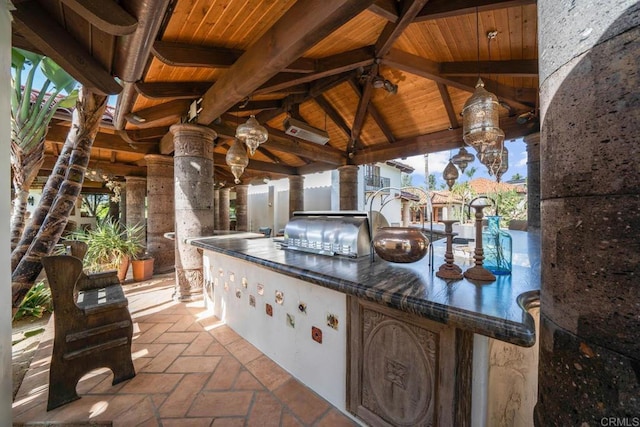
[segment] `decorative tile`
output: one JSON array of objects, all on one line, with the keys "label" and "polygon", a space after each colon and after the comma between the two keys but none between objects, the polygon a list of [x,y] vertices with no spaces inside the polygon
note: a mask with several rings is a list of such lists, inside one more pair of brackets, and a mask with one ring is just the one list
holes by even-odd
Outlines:
[{"label": "decorative tile", "polygon": [[264,285],[259,283],[258,285],[257,283],[257,292],[259,295],[263,295],[264,293]]},{"label": "decorative tile", "polygon": [[327,326],[328,326],[336,330],[338,330],[339,322],[339,320],[337,315],[331,313],[327,313],[326,320]]},{"label": "decorative tile", "polygon": [[311,331],[311,336],[313,340],[320,344],[322,344],[322,331],[321,329],[314,326],[312,326]]},{"label": "decorative tile", "polygon": [[248,281],[246,277],[243,277],[241,281],[243,288],[247,289],[248,285]]},{"label": "decorative tile", "polygon": [[242,295],[242,291],[238,288],[236,288],[235,294],[236,298],[241,299]]},{"label": "decorative tile", "polygon": [[301,313],[306,315],[307,313],[307,304],[301,301],[298,304],[298,311]]},{"label": "decorative tile", "polygon": [[276,303],[282,305],[284,301],[284,293],[281,291],[276,290],[275,293],[275,299]]},{"label": "decorative tile", "polygon": [[272,317],[273,315],[273,309],[272,305],[271,305],[267,303],[266,306],[266,313],[267,315]]},{"label": "decorative tile", "polygon": [[233,272],[229,272],[229,281],[231,282],[235,282],[235,274]]},{"label": "decorative tile", "polygon": [[256,307],[256,303],[255,296],[253,295],[249,295],[249,305],[255,308]]},{"label": "decorative tile", "polygon": [[286,316],[286,320],[287,326],[292,327],[290,328],[295,328],[295,316],[289,313],[287,313]]}]

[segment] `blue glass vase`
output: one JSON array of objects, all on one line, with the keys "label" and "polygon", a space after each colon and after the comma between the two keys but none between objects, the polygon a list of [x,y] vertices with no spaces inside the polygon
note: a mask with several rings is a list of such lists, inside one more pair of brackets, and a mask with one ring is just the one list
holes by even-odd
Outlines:
[{"label": "blue glass vase", "polygon": [[500,229],[499,225],[500,221],[500,216],[486,216],[487,226],[482,233],[482,240],[484,252],[484,257],[483,266],[488,270],[497,275],[506,275],[511,274],[512,268],[512,239],[509,233]]}]

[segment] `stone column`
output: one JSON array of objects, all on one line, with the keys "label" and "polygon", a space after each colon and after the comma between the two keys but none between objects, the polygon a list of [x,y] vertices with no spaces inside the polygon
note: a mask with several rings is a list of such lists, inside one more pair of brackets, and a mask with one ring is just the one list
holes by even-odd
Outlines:
[{"label": "stone column", "polygon": [[213,156],[212,147],[216,133],[209,128],[191,124],[175,124],[170,129],[174,136],[175,152],[174,157],[175,217],[176,257],[175,261],[176,275],[176,290],[173,298],[182,301],[188,301],[201,298],[203,285],[202,256],[196,248],[184,242],[185,238],[210,235],[213,231]]},{"label": "stone column", "polygon": [[357,210],[358,193],[357,195],[358,182],[357,179],[358,167],[354,165],[346,165],[338,168],[340,184],[340,210]]},{"label": "stone column", "polygon": [[540,192],[541,188],[540,179],[540,133],[536,133],[527,136],[523,139],[527,147],[527,204],[528,208],[527,215],[527,225],[528,229],[540,230]]},{"label": "stone column", "polygon": [[144,245],[146,242],[146,193],[147,189],[146,178],[134,176],[125,176],[127,190],[126,193],[126,224],[128,228],[137,225],[143,226],[141,233]]},{"label": "stone column", "polygon": [[121,224],[126,224],[127,222],[127,217],[126,212],[127,214],[126,205],[126,180],[125,183],[122,187],[120,192],[119,213],[119,217]]},{"label": "stone column", "polygon": [[220,230],[220,218],[219,213],[220,199],[219,194],[220,196],[220,188],[217,184],[214,188],[213,196],[214,204],[213,208],[214,210],[214,229],[216,230]]},{"label": "stone column", "polygon": [[173,157],[151,154],[147,154],[145,158],[147,166],[147,207],[148,211],[147,228],[147,251],[154,259],[154,272],[158,273],[170,271],[175,268],[175,243],[164,237],[165,233],[174,231],[175,227],[174,180],[174,161]]},{"label": "stone column", "polygon": [[235,185],[236,195],[236,231],[248,231],[248,185]]},{"label": "stone column", "polygon": [[293,175],[289,177],[289,219],[293,216],[294,211],[304,211],[304,176],[297,175]]},{"label": "stone column", "polygon": [[636,0],[615,1],[594,0],[581,2],[540,0],[538,4],[538,25],[540,61],[541,153],[541,206],[542,260],[541,316],[538,402],[534,418],[538,426],[560,425],[591,426],[633,424],[640,415],[640,244],[640,150],[640,105],[638,101],[640,44],[640,6]]},{"label": "stone column", "polygon": [[219,217],[220,230],[230,230],[230,221],[229,214],[230,216],[229,203],[230,197],[229,199],[230,188],[226,187],[220,188],[219,197],[219,207],[218,211]]},{"label": "stone column", "polygon": [[411,223],[411,206],[409,201],[403,201],[401,210],[402,214],[402,226],[404,227],[408,227]]}]

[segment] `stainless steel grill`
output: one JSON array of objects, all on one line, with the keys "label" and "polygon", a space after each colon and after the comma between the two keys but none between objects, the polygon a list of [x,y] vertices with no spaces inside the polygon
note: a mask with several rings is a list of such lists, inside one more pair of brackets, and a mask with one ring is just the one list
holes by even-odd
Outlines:
[{"label": "stainless steel grill", "polygon": [[[285,228],[284,237],[284,247],[324,255],[340,255],[354,258],[370,254],[370,239],[368,217],[366,212],[350,211],[305,211],[303,212],[295,212]],[[386,220],[375,211],[374,220],[375,228],[386,225]]]}]

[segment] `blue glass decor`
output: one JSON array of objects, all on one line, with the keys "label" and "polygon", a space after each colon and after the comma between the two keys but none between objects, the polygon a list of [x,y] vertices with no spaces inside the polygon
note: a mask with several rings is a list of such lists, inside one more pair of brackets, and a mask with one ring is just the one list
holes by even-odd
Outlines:
[{"label": "blue glass decor", "polygon": [[507,275],[511,274],[512,268],[512,239],[509,233],[499,228],[500,216],[486,216],[487,226],[482,233],[482,239],[484,251],[484,259],[483,264],[486,269],[497,275]]}]

